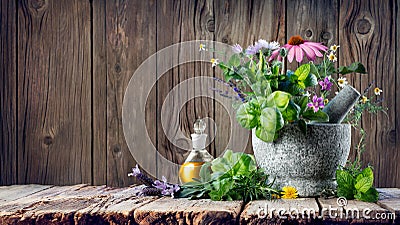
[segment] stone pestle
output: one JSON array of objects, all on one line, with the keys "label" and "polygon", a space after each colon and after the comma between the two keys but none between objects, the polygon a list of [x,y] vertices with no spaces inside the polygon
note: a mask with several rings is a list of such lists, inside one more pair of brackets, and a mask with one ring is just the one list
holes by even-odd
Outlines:
[{"label": "stone pestle", "polygon": [[324,107],[323,112],[327,113],[329,117],[329,123],[338,124],[340,124],[344,119],[354,105],[358,100],[361,95],[358,91],[351,86],[350,85],[346,85],[328,104]]}]

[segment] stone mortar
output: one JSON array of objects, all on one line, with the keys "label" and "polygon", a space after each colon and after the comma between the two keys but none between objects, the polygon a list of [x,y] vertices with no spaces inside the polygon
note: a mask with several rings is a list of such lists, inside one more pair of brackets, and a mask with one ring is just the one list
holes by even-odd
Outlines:
[{"label": "stone mortar", "polygon": [[297,125],[291,124],[284,127],[279,133],[279,137],[275,142],[267,143],[257,138],[254,129],[252,133],[252,139],[254,154],[258,165],[266,170],[272,180],[276,177],[275,184],[280,188],[287,186],[293,186],[297,189],[300,196],[305,197],[309,197],[318,196],[324,188],[336,188],[335,176],[335,172],[339,165],[344,166],[349,154],[351,143],[351,126],[348,124],[308,124],[307,135],[300,131]]}]

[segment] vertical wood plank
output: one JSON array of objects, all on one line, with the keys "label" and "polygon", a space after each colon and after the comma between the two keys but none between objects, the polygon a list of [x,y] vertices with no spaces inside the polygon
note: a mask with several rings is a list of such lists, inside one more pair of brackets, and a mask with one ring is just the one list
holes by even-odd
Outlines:
[{"label": "vertical wood plank", "polygon": [[17,42],[19,50],[18,59],[18,104],[18,183],[25,183],[67,184],[91,182],[91,82],[90,69],[91,65],[90,54],[90,6],[88,1],[30,1],[20,0],[18,4],[18,38]]},{"label": "vertical wood plank", "polygon": [[[347,76],[350,84],[355,86],[359,90],[364,90],[370,82],[375,82],[373,87],[377,86],[384,90],[383,94],[384,100],[383,105],[389,107],[388,116],[382,113],[375,115],[364,114],[362,121],[362,127],[367,131],[366,146],[366,150],[363,154],[362,160],[365,165],[370,164],[374,166],[375,181],[375,185],[379,187],[393,187],[399,184],[399,175],[400,165],[396,162],[400,161],[400,156],[399,151],[400,147],[396,141],[396,121],[398,114],[396,111],[396,92],[395,47],[396,40],[395,31],[395,26],[396,18],[393,10],[395,6],[393,1],[355,1],[341,0],[340,5],[339,34],[341,48],[339,52],[339,59],[342,64],[349,65],[351,62],[358,61],[362,62],[366,67],[368,72],[368,76],[361,76],[357,74]],[[357,143],[359,139],[353,138],[353,144]],[[368,96],[373,96],[373,90],[371,90]]]},{"label": "vertical wood plank", "polygon": [[106,1],[92,1],[91,5],[92,15],[92,53],[93,66],[92,67],[92,102],[93,100],[92,107],[93,118],[92,122],[93,132],[93,146],[92,153],[93,157],[92,166],[93,180],[92,184],[94,185],[107,184],[107,105],[107,54],[106,31]]},{"label": "vertical wood plank", "polygon": [[[162,115],[164,119],[169,121],[168,127],[164,127],[165,131],[161,127],[161,110],[165,99],[168,94],[178,83],[197,76],[212,76],[212,70],[209,63],[189,63],[177,67],[170,70],[166,73],[161,75],[157,85],[158,89],[157,107],[158,135],[158,148],[159,154],[157,162],[158,177],[164,175],[171,182],[178,183],[178,167],[171,167],[160,158],[163,157],[172,162],[178,164],[182,164],[187,156],[186,151],[176,146],[168,140],[167,135],[172,138],[177,138],[174,136],[180,128],[185,135],[189,138],[191,133],[193,132],[192,127],[195,120],[199,117],[208,117],[213,118],[213,101],[207,98],[198,98],[187,102],[179,114],[172,112],[167,115]],[[185,41],[198,40],[213,40],[213,33],[207,29],[207,24],[213,17],[213,9],[212,1],[208,0],[201,0],[199,1],[158,1],[157,12],[157,46],[158,50],[162,49],[171,45]],[[158,58],[157,61],[160,69],[166,66],[172,66],[174,60],[180,58],[184,59],[185,55],[178,53],[170,58]],[[188,90],[194,92],[195,88],[205,87],[207,84],[195,84]],[[208,150],[213,153],[213,146],[211,145]],[[189,148],[191,143],[182,143]],[[200,54],[197,49],[193,54]],[[180,98],[173,101],[179,102]],[[202,90],[205,94],[208,90]],[[212,128],[207,132],[213,132]],[[191,93],[183,93],[188,95]],[[175,105],[172,107],[179,107]]]},{"label": "vertical wood plank", "polygon": [[[127,177],[127,174],[136,163],[126,144],[122,128],[122,107],[125,90],[132,75],[139,65],[156,50],[155,34],[156,32],[156,6],[155,1],[106,1],[106,27],[107,49],[107,184],[113,186],[126,186],[134,181],[132,178]],[[146,163],[155,164],[153,160]],[[151,106],[155,108],[155,101]],[[145,131],[141,131],[145,138]],[[143,141],[139,137],[136,141]],[[139,86],[141,84],[134,84]]]},{"label": "vertical wood plank", "polygon": [[17,82],[16,75],[16,53],[16,1],[1,1],[0,4],[0,53],[0,106],[0,165],[0,185],[9,185],[17,182],[16,149],[17,151],[16,140],[17,127],[16,118],[17,111],[16,102],[16,86]]},{"label": "vertical wood plank", "polygon": [[[214,2],[215,8],[215,23],[216,27],[215,36],[215,41],[226,43],[230,45],[237,43],[244,48],[253,43],[259,39],[265,39],[268,41],[276,40],[283,44],[285,36],[285,1],[241,1],[217,0]],[[250,132],[244,129],[238,130],[239,133],[232,135],[243,137],[243,139],[233,140],[232,146],[228,146],[232,124],[229,123],[230,119],[226,111],[220,103],[215,103],[215,119],[217,126],[217,134],[215,140],[215,147],[217,155],[221,154],[227,147],[234,150],[238,143],[249,140],[245,151],[252,154],[251,143],[251,137]],[[222,101],[223,105],[228,106],[226,110],[230,110],[231,115],[235,116],[234,110],[230,105],[230,100],[228,99]],[[215,76],[223,79],[222,72],[216,68]],[[233,119],[233,122],[237,123],[236,119]]]},{"label": "vertical wood plank", "polygon": [[[399,102],[400,102],[400,87],[400,78],[396,75],[400,74],[400,51],[399,53],[400,46],[399,42],[395,40],[396,58],[395,65],[396,69],[394,74],[387,74],[390,76],[394,76],[395,82],[395,89],[391,93],[395,92],[395,103],[396,101],[395,115],[394,113],[396,123],[395,124],[395,129],[390,131],[390,143],[395,143],[394,161],[400,161],[400,106]],[[395,13],[396,22],[395,20],[396,28],[396,40],[400,40],[400,0],[396,0],[396,5],[393,9]],[[400,170],[397,166],[397,170],[394,170],[392,180],[396,183],[392,183],[393,187],[400,187]],[[390,186],[385,184],[381,185]]]},{"label": "vertical wood plank", "polygon": [[[299,35],[308,40],[324,43],[327,46],[338,43],[337,23],[338,19],[338,4],[337,0],[323,1],[325,0],[311,0],[313,1],[302,0],[298,1],[294,0],[288,0],[287,5],[287,39],[294,35]],[[324,18],[322,19],[315,19],[317,18]]]}]

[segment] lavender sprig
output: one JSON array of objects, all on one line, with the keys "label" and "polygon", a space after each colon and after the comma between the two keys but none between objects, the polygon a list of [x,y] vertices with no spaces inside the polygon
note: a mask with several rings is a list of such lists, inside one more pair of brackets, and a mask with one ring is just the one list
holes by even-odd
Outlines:
[{"label": "lavender sprig", "polygon": [[148,186],[152,186],[154,184],[154,180],[149,177],[145,174],[141,172],[137,164],[136,167],[132,168],[132,173],[128,173],[128,176],[133,176],[137,178],[140,182]]},{"label": "lavender sprig", "polygon": [[179,192],[180,188],[180,186],[176,184],[169,184],[164,176],[162,177],[162,181],[157,180],[155,181],[153,186],[158,189],[161,190],[161,194],[165,196],[170,196],[173,198],[175,193]]},{"label": "lavender sprig", "polygon": [[[233,89],[233,90],[237,95],[238,97],[243,103],[246,102],[246,96],[236,85],[236,84],[231,81],[227,82],[223,80],[218,78],[213,78],[218,82],[223,83],[224,85],[229,87]],[[220,95],[224,96],[225,97],[223,94],[221,94],[222,91],[221,92],[217,91],[220,93]],[[219,89],[214,89],[217,90]]]},{"label": "lavender sprig", "polygon": [[161,195],[161,190],[157,188],[153,187],[149,187],[145,186],[147,187],[143,187],[139,195],[142,196],[157,196]]}]

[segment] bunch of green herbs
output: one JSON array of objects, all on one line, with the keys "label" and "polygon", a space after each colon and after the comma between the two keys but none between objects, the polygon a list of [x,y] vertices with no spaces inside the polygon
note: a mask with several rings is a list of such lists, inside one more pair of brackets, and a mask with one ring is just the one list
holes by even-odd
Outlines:
[{"label": "bunch of green herbs", "polygon": [[275,193],[279,195],[279,191],[273,188],[273,182],[269,183],[268,180],[268,176],[263,169],[257,167],[254,156],[243,153],[237,153],[227,150],[222,157],[218,157],[211,162],[203,164],[200,171],[200,179],[193,179],[193,182],[189,182],[181,186],[180,197],[186,197],[191,199],[206,198],[219,201],[224,200],[242,200],[246,202],[258,199],[271,199]]}]

